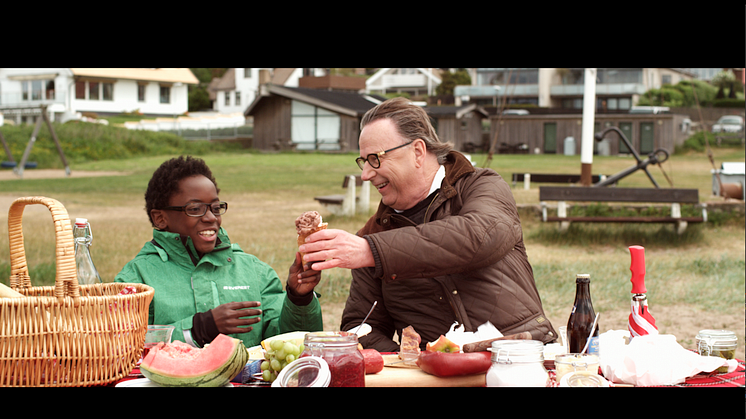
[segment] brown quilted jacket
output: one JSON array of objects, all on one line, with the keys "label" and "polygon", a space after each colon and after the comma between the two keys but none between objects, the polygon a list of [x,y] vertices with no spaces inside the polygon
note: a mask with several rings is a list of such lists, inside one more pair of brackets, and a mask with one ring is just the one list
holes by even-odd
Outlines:
[{"label": "brown quilted jacket", "polygon": [[342,317],[341,330],[346,330],[359,325],[376,300],[377,306],[367,321],[374,331],[359,339],[364,347],[387,351],[398,351],[398,344],[392,340],[396,332],[400,337],[402,328],[412,325],[422,338],[422,347],[447,332],[455,321],[465,326],[466,331],[475,331],[478,326],[489,320],[504,336],[529,330],[533,339],[549,343],[559,337],[544,314],[524,245],[521,226],[514,199],[507,183],[492,169],[475,168],[460,153],[452,152],[445,163],[446,175],[440,190],[427,209],[424,223],[418,225],[381,203],[377,212],[357,234],[371,242],[377,267],[354,269],[350,292]]}]

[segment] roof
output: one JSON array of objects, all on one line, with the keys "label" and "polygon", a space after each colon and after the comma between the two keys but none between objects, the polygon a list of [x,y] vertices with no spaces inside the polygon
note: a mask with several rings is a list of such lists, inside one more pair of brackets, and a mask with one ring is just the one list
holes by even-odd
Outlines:
[{"label": "roof", "polygon": [[470,112],[476,112],[482,114],[483,118],[489,116],[488,112],[481,107],[474,104],[468,104],[470,105],[458,106],[440,106],[424,107],[425,111],[431,116],[435,117],[446,116],[454,116],[458,119],[462,118],[466,114]]},{"label": "roof", "polygon": [[371,95],[363,95],[355,93],[317,89],[301,88],[291,88],[272,84],[268,84],[267,87],[267,95],[261,95],[257,97],[244,113],[247,116],[252,115],[255,108],[265,96],[272,94],[308,103],[333,112],[355,117],[361,116],[370,109],[385,99]]},{"label": "roof", "polygon": [[235,68],[228,68],[225,72],[222,77],[220,77],[214,85],[211,82],[210,88],[215,91],[222,90],[226,90],[228,91],[236,89],[235,80]]},{"label": "roof", "polygon": [[75,77],[89,77],[149,81],[194,84],[200,83],[189,68],[69,68]]},{"label": "roof", "polygon": [[[372,85],[372,84],[395,68],[382,68],[376,72],[376,73],[366,80],[366,85]],[[432,81],[438,84],[442,83],[442,80],[434,74],[427,68],[415,68],[420,72]]]}]

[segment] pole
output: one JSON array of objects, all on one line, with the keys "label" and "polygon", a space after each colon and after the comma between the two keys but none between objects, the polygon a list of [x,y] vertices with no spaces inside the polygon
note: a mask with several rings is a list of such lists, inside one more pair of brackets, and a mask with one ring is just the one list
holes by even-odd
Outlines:
[{"label": "pole", "polygon": [[584,77],[583,111],[582,118],[581,147],[581,184],[584,186],[590,186],[592,182],[593,141],[594,142],[593,134],[596,100],[596,78],[597,68],[585,68]]}]

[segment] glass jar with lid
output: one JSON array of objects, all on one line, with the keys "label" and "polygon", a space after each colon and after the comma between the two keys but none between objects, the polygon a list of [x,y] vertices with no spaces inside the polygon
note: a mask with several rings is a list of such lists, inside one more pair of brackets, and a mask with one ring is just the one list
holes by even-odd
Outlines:
[{"label": "glass jar with lid", "polygon": [[[737,338],[734,332],[726,330],[718,330],[706,329],[700,331],[696,337],[696,341],[698,353],[703,356],[718,356],[725,359],[734,359],[735,353],[737,346]],[[727,373],[728,367],[723,365],[716,370],[721,373]]]},{"label": "glass jar with lid", "polygon": [[543,364],[544,360],[543,353],[543,342],[534,340],[502,340],[492,342],[491,350],[492,356],[492,364],[486,375],[486,387],[546,387],[549,379],[549,375]]},{"label": "glass jar with lid", "polygon": [[304,342],[305,349],[301,357],[316,356],[324,359],[328,365],[331,376],[329,387],[365,387],[365,368],[364,357],[358,349],[358,340],[356,334],[347,332],[314,332],[306,334]]},{"label": "glass jar with lid", "polygon": [[576,371],[587,371],[597,375],[599,367],[599,359],[597,355],[585,353],[581,354],[566,354],[556,355],[555,360],[556,381],[560,382],[564,375]]}]

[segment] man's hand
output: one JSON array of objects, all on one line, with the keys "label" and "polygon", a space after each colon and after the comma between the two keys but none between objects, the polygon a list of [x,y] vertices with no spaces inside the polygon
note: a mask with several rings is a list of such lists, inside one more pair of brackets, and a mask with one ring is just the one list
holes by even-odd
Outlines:
[{"label": "man's hand", "polygon": [[299,246],[299,251],[305,253],[303,262],[312,262],[312,269],[320,271],[326,269],[337,267],[351,269],[355,269],[363,267],[374,267],[375,265],[371,249],[366,239],[339,229],[325,229],[308,236],[305,244]]}]

